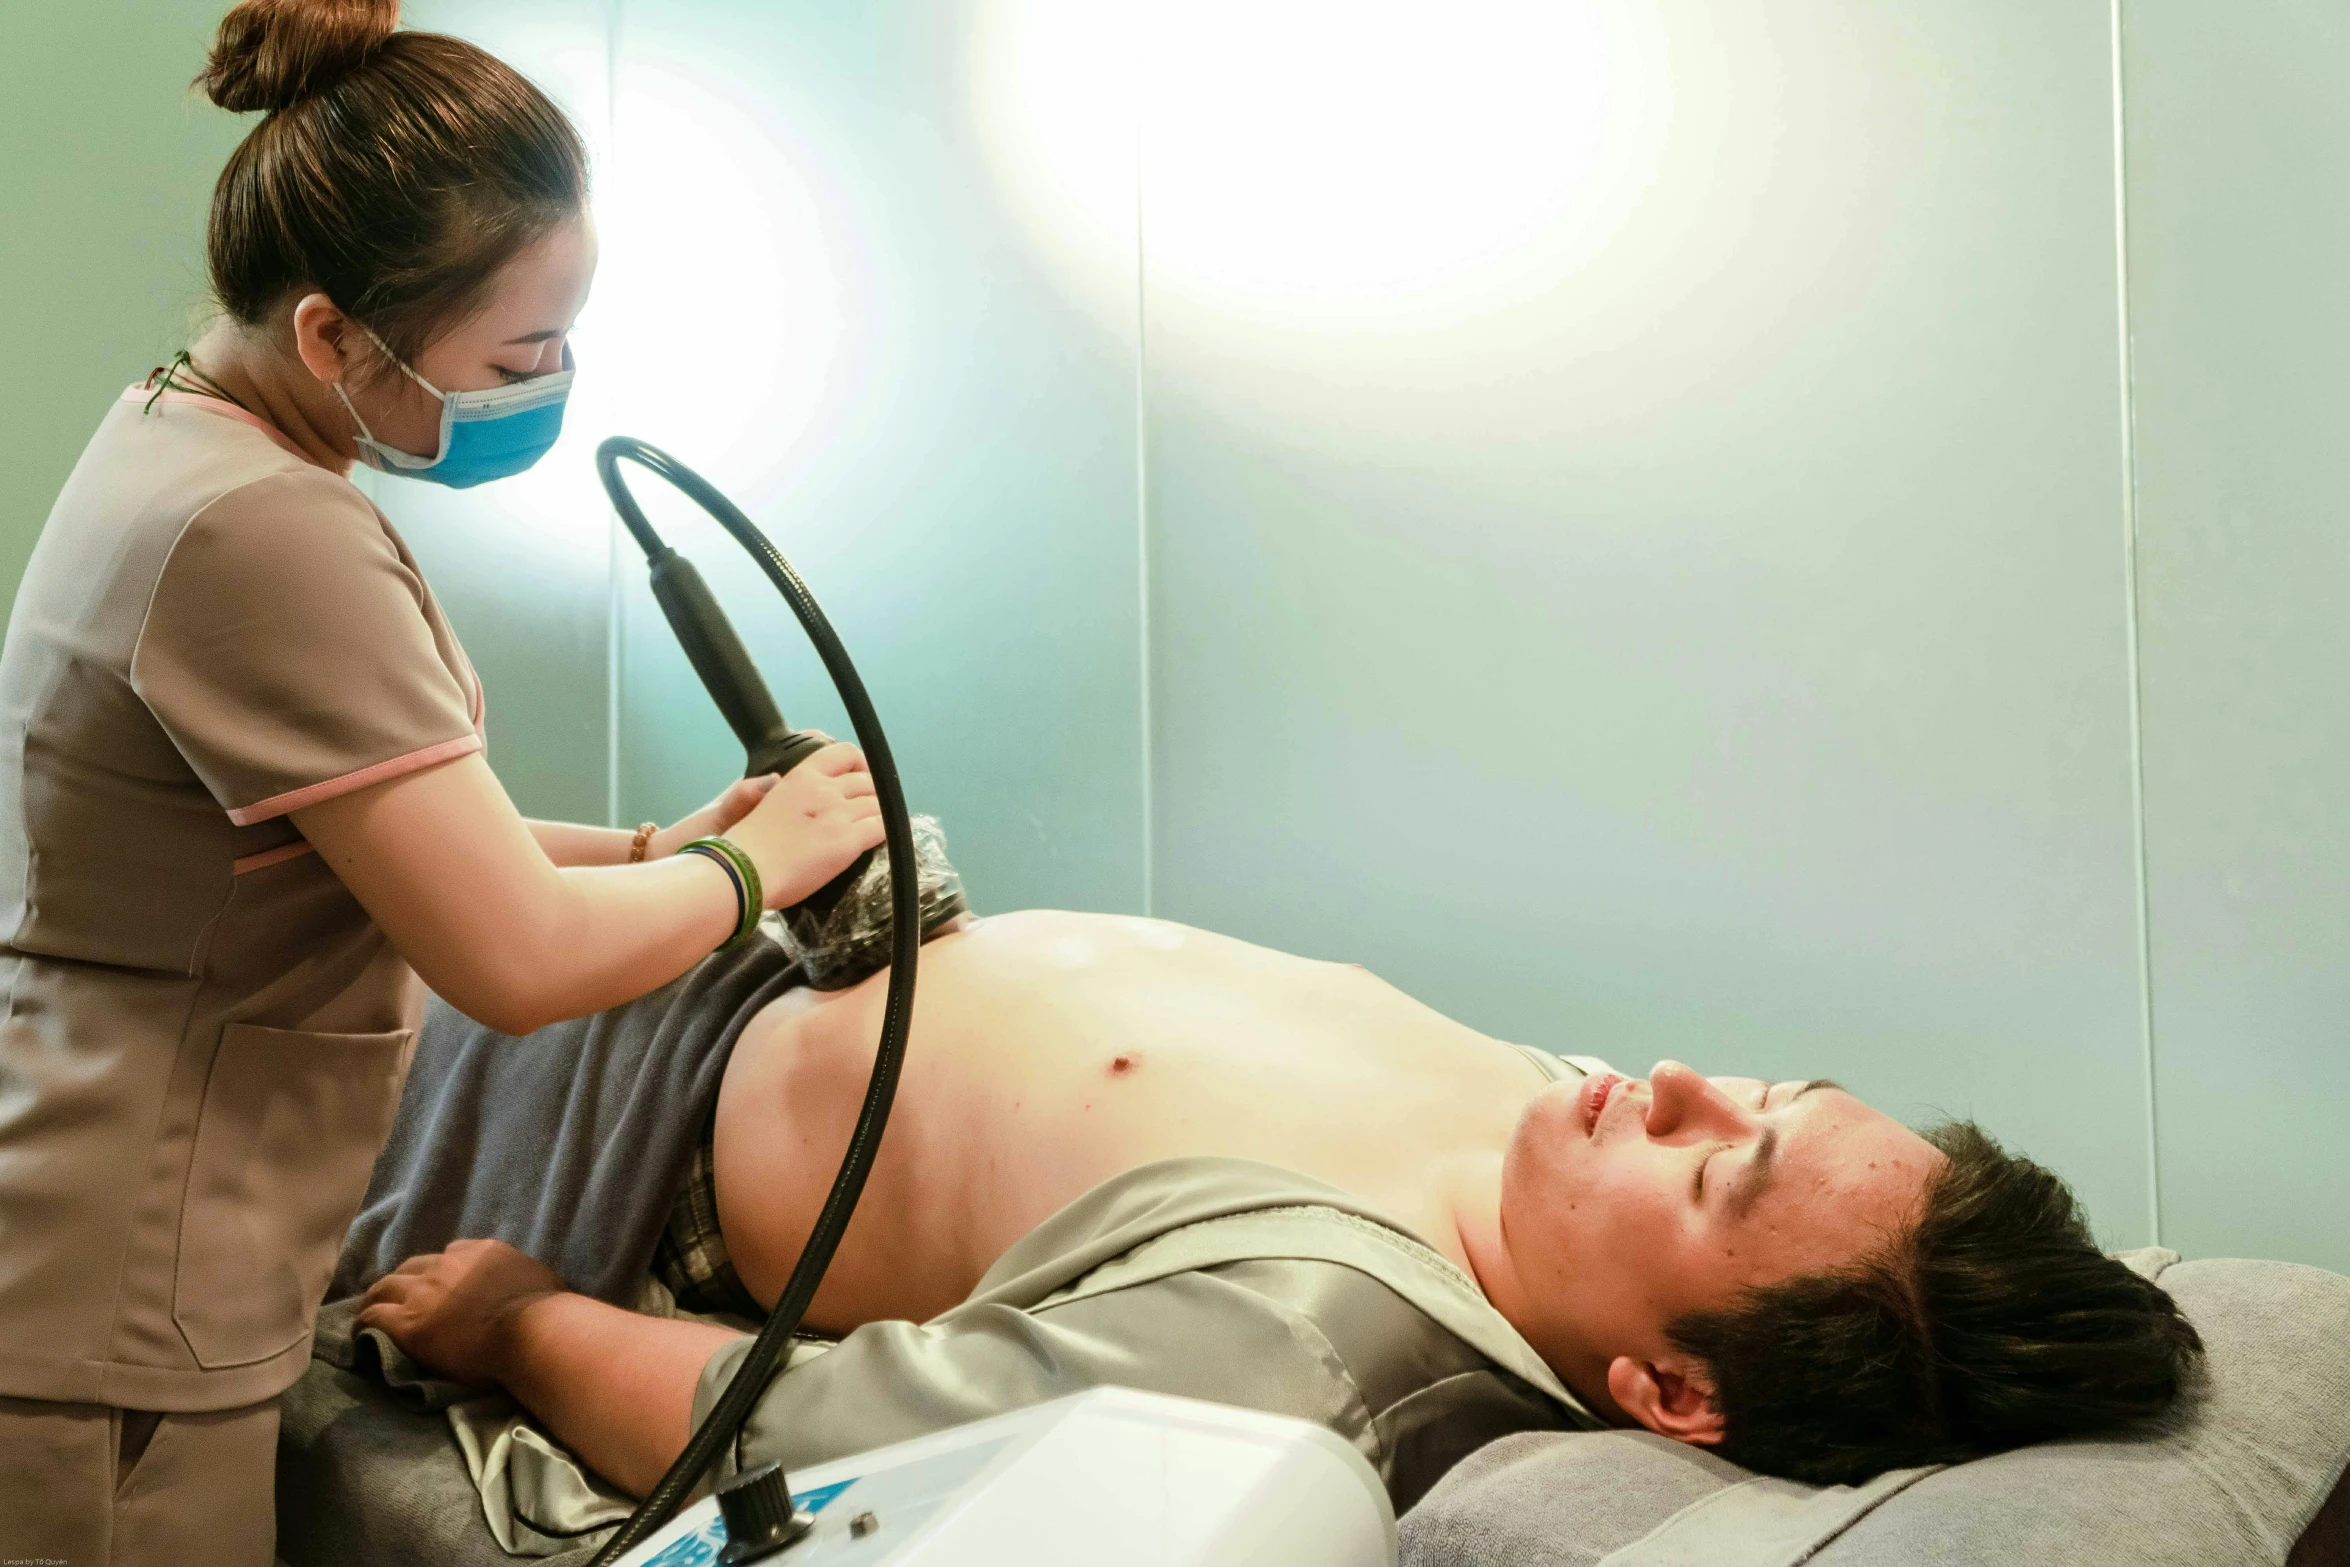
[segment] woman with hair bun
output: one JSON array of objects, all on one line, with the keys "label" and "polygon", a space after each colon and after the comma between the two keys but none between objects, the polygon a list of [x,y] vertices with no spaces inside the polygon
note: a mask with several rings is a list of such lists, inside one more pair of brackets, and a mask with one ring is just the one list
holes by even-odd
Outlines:
[{"label": "woman with hair bun", "polygon": [[453,37],[398,31],[395,0],[245,0],[226,16],[199,84],[220,107],[263,115],[219,176],[207,240],[219,324],[111,407],[57,500],[25,575],[0,658],[0,1482],[0,1556],[12,1561],[269,1567],[276,1400],[307,1362],[314,1310],[395,1108],[427,984],[475,1018],[514,1035],[641,996],[822,885],[882,836],[872,783],[853,747],[833,746],[783,780],[738,784],[683,822],[628,831],[523,821],[484,760],[482,691],[399,535],[347,477],[353,465],[464,487],[524,470],[554,442],[572,370],[567,338],[596,266],[583,145],[558,108],[507,65]]}]

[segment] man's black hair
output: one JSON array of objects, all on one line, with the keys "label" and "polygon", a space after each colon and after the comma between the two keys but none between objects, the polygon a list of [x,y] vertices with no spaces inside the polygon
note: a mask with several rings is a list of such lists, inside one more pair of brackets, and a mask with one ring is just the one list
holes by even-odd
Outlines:
[{"label": "man's black hair", "polygon": [[1962,1120],[1923,1133],[1945,1155],[1912,1228],[1854,1267],[1750,1291],[1729,1309],[1684,1315],[1666,1328],[1672,1344],[1707,1364],[1724,1424],[1721,1455],[1749,1469],[1817,1484],[1856,1483],[1888,1468],[1956,1462],[2047,1439],[2113,1429],[2160,1415],[2177,1399],[2203,1346],[2165,1291],[2099,1250],[2070,1191],[2051,1171],[2005,1151],[1976,1125]]}]

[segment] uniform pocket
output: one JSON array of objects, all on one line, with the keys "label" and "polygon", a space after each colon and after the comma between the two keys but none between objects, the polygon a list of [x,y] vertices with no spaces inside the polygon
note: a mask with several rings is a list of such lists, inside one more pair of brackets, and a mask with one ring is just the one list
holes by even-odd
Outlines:
[{"label": "uniform pocket", "polygon": [[225,1031],[205,1086],[182,1209],[173,1308],[174,1319],[200,1366],[214,1370],[270,1359],[304,1340],[397,1108],[414,1033],[328,1034],[232,1024]]}]

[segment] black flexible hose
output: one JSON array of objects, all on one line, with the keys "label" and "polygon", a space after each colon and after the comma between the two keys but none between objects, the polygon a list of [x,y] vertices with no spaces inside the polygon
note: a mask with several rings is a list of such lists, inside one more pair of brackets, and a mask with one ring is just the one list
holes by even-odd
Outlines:
[{"label": "black flexible hose", "polygon": [[772,1313],[716,1403],[666,1474],[592,1561],[591,1567],[607,1567],[666,1523],[724,1446],[734,1438],[785,1355],[847,1227],[871,1170],[893,1101],[910,1024],[921,935],[916,854],[902,788],[880,724],[851,660],[803,581],[762,532],[713,486],[673,457],[637,439],[613,436],[599,445],[598,473],[623,521],[652,561],[669,555],[620,478],[617,462],[624,457],[662,476],[697,502],[754,556],[796,615],[838,690],[875,782],[892,872],[892,965],[873,1073],[838,1174],[797,1263]]}]

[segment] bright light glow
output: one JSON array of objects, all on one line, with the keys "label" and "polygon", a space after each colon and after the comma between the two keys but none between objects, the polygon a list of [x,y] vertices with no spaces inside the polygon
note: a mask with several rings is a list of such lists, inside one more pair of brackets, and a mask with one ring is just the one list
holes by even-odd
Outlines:
[{"label": "bright light glow", "polygon": [[1074,273],[1085,295],[1108,303],[1119,280],[1131,316],[1138,197],[1151,285],[1202,295],[1222,311],[1404,325],[1427,310],[1445,315],[1544,287],[1567,253],[1602,242],[1624,221],[1665,112],[1652,81],[1635,102],[1627,90],[1627,50],[1594,0],[995,0],[981,26],[977,91],[996,166],[1048,248]]},{"label": "bright light glow", "polygon": [[1137,186],[1141,113],[1139,0],[990,0],[979,16],[973,77],[978,115],[999,180],[1074,289],[1101,317],[1117,326],[1131,325],[1135,307]]},{"label": "bright light glow", "polygon": [[597,429],[652,433],[690,462],[723,452],[778,457],[839,407],[853,301],[845,299],[840,247],[855,240],[810,185],[811,160],[785,146],[790,129],[746,95],[713,90],[708,70],[633,62],[618,107],[615,156],[601,178],[597,206],[604,251],[578,385],[585,418]]}]

